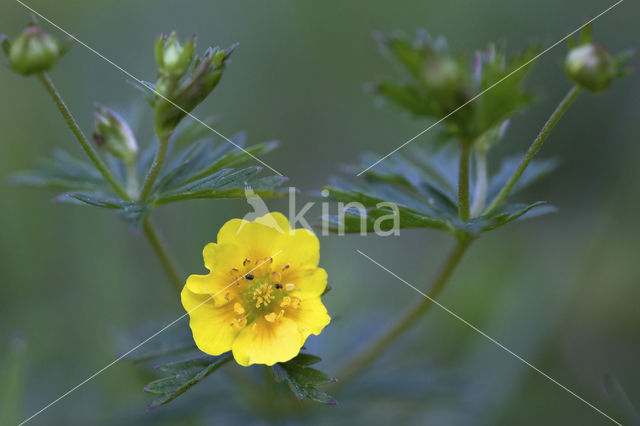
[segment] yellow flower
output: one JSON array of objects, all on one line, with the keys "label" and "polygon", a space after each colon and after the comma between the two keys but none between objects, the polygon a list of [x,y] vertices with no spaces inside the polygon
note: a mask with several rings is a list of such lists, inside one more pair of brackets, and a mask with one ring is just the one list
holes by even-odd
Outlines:
[{"label": "yellow flower", "polygon": [[331,320],[320,298],[327,285],[327,272],[319,266],[319,241],[313,233],[305,229],[291,229],[288,220],[280,213],[270,213],[251,222],[239,219],[229,220],[218,232],[217,243],[209,243],[203,250],[204,264],[209,271],[209,275],[190,275],[181,294],[182,303],[190,316],[190,325],[196,343],[200,350],[211,355],[218,355],[231,350],[235,359],[240,365],[263,364],[269,365],[290,360],[297,355],[310,334],[318,335]]}]

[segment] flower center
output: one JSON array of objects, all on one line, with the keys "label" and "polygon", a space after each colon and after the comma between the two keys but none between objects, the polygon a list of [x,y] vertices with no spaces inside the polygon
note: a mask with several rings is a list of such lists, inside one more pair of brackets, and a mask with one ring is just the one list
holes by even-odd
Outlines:
[{"label": "flower center", "polygon": [[231,271],[240,276],[238,280],[236,297],[224,297],[233,304],[234,317],[230,325],[235,328],[242,328],[249,324],[255,329],[257,320],[262,318],[269,323],[275,323],[284,317],[290,309],[298,309],[302,301],[300,298],[288,295],[296,287],[294,283],[283,282],[288,274],[289,264],[280,270],[272,271],[272,260],[268,258],[257,260],[245,259],[241,268],[235,268]]},{"label": "flower center", "polygon": [[253,292],[252,298],[255,302],[255,307],[259,308],[262,306],[268,306],[273,299],[275,299],[275,295],[272,294],[274,289],[273,285],[269,283],[263,283],[258,286]]}]

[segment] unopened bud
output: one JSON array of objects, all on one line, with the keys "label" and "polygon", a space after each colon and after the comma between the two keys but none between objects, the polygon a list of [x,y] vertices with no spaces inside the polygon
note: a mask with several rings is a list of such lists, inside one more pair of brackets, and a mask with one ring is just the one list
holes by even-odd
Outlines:
[{"label": "unopened bud", "polygon": [[167,38],[166,34],[161,35],[156,41],[155,52],[159,73],[175,79],[181,78],[188,70],[194,57],[195,45],[195,36],[186,42],[184,46],[179,43],[175,30]]},{"label": "unopened bud", "polygon": [[60,55],[60,50],[57,40],[34,24],[30,24],[14,41],[10,43],[9,52],[10,65],[15,71],[24,75],[28,75],[48,70],[56,63]]},{"label": "unopened bud", "polygon": [[570,50],[566,58],[565,65],[566,72],[570,79],[579,85],[587,89],[595,92],[604,90],[609,87],[612,82],[618,75],[618,70],[614,59],[605,49],[600,46],[589,43],[581,45]]},{"label": "unopened bud", "polygon": [[427,59],[424,65],[424,82],[427,87],[433,90],[444,90],[457,86],[461,79],[462,73],[458,64],[454,58],[446,56],[435,55],[428,58]]},{"label": "unopened bud", "polygon": [[94,118],[95,122],[94,139],[100,148],[129,165],[134,164],[138,149],[135,137],[129,126],[124,119],[112,110],[101,105],[95,105],[95,109]]}]

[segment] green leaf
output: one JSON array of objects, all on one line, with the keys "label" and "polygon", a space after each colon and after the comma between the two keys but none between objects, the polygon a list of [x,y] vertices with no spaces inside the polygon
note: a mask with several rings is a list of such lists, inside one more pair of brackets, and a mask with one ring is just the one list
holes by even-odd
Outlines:
[{"label": "green leaf", "polygon": [[136,226],[140,225],[143,219],[150,211],[150,206],[148,203],[135,201],[126,201],[115,198],[109,198],[103,194],[99,193],[70,193],[55,198],[54,201],[65,202],[78,202],[82,204],[114,210],[117,210],[118,215],[130,223]]},{"label": "green leaf", "polygon": [[141,93],[145,98],[145,99],[150,106],[153,106],[155,103],[156,94],[151,89],[155,90],[155,84],[145,81],[141,81],[145,84],[143,85],[138,82],[130,80],[127,80],[127,83],[131,85],[135,89]]},{"label": "green leaf", "polygon": [[282,192],[275,189],[280,186],[288,179],[281,176],[271,176],[260,178],[256,178],[257,174],[261,171],[261,167],[249,167],[241,170],[224,169],[217,172],[210,176],[191,182],[185,184],[179,187],[163,193],[158,194],[154,204],[159,205],[181,200],[190,199],[225,198],[241,198],[245,196],[245,191],[247,187],[251,187],[255,193],[262,197],[277,197],[282,195]]},{"label": "green leaf", "polygon": [[[258,178],[257,174],[263,169],[254,166],[235,170],[231,168],[251,162],[255,157],[263,155],[273,150],[279,144],[274,141],[255,145],[244,148],[247,136],[243,131],[229,138],[233,143],[226,141],[215,142],[211,139],[203,138],[205,134],[198,131],[197,125],[205,127],[198,123],[189,123],[174,139],[168,154],[167,166],[163,169],[151,195],[154,205],[158,205],[186,199],[219,198],[233,198],[244,197],[244,188],[248,185],[260,190],[258,194],[263,197],[273,197],[282,195],[274,190],[286,180],[281,177],[270,177]],[[143,154],[145,165],[139,165],[139,169],[144,170],[149,167],[153,154]]]},{"label": "green leaf", "polygon": [[89,163],[76,158],[62,150],[54,150],[52,158],[39,160],[32,171],[16,173],[11,178],[11,183],[18,185],[37,188],[63,190],[108,190],[107,184],[97,170]]},{"label": "green leaf", "polygon": [[322,361],[320,358],[309,354],[300,354],[288,362],[274,364],[271,368],[276,380],[280,382],[286,382],[298,400],[308,399],[325,404],[333,405],[337,404],[336,400],[329,395],[317,389],[317,386],[326,385],[337,380],[320,371],[308,366]]},{"label": "green leaf", "polygon": [[532,66],[531,60],[539,53],[539,47],[530,47],[520,54],[509,59],[504,48],[498,48],[491,46],[486,51],[477,53],[476,73],[477,91],[484,94],[474,101],[475,113],[469,134],[475,139],[492,128],[500,124],[533,101],[533,96],[522,90],[522,85]]},{"label": "green leaf", "polygon": [[615,420],[620,420],[626,425],[640,426],[640,414],[631,402],[621,385],[613,375],[608,374],[603,377],[604,389],[610,403],[617,414],[618,418]]},{"label": "green leaf", "polygon": [[181,361],[162,364],[156,367],[161,371],[171,374],[171,376],[156,380],[145,386],[144,391],[153,394],[160,395],[148,407],[149,410],[168,403],[201,381],[231,359],[231,353],[229,352],[219,356],[200,356]]},{"label": "green leaf", "polygon": [[462,229],[475,234],[496,229],[516,220],[521,219],[528,219],[556,211],[556,208],[543,201],[540,201],[529,205],[521,204],[509,205],[498,212],[490,216],[482,216],[474,219],[464,224]]},{"label": "green leaf", "polygon": [[214,133],[206,126],[214,127],[218,121],[217,117],[212,116],[201,120],[207,125],[204,125],[200,122],[190,117],[184,120],[175,131],[172,137],[172,142],[175,148],[179,148],[184,147],[199,141],[207,137],[212,137]]},{"label": "green leaf", "polygon": [[537,47],[528,48],[521,54],[511,57],[506,54],[506,49],[490,46],[487,50],[476,53],[473,68],[468,65],[468,58],[451,54],[443,37],[434,39],[422,30],[412,42],[405,34],[378,35],[379,43],[391,59],[398,63],[406,75],[403,81],[384,80],[372,86],[374,93],[419,117],[443,121],[441,127],[445,139],[457,138],[467,141],[474,141],[512,116],[532,101],[533,97],[521,88],[531,66],[531,61],[539,51]]},{"label": "green leaf", "polygon": [[[535,159],[531,161],[519,180],[509,194],[513,195],[536,182],[543,177],[551,173],[557,166],[559,162],[555,159]],[[503,161],[499,170],[491,177],[487,194],[487,199],[491,200],[498,194],[516,170],[522,158],[522,155],[518,155],[507,158]]]}]

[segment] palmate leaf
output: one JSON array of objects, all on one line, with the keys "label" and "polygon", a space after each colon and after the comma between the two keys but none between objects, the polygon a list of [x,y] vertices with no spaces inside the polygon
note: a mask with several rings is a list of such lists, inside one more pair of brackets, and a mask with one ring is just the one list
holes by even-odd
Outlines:
[{"label": "palmate leaf", "polygon": [[[353,179],[333,178],[325,189],[329,191],[329,196],[332,201],[343,203],[344,213],[327,217],[331,231],[350,233],[392,230],[393,222],[391,215],[395,210],[389,205],[380,203],[394,203],[399,214],[395,221],[399,229],[414,228],[428,228],[444,230],[456,234],[469,234],[473,235],[492,230],[522,218],[529,218],[553,211],[554,208],[542,202],[526,205],[519,204],[505,205],[489,216],[480,216],[466,223],[459,220],[457,209],[457,150],[446,145],[440,149],[412,147],[409,155],[396,154],[366,170],[362,178]],[[512,192],[516,192],[531,184],[552,170],[556,164],[554,160],[533,160]],[[488,193],[489,201],[499,192],[518,165],[520,157],[513,157],[505,160],[496,174],[490,177]],[[353,176],[376,162],[378,158],[372,155],[364,155],[358,165],[345,168],[345,172]],[[469,185],[474,188],[475,182],[473,173]]]},{"label": "palmate leaf", "polygon": [[232,359],[231,353],[229,352],[219,356],[211,356],[205,355],[181,361],[162,364],[156,368],[171,375],[154,381],[145,386],[144,391],[159,396],[146,408],[153,409],[170,402],[215,371],[227,362]]},{"label": "palmate leaf", "polygon": [[115,195],[111,195],[99,192],[76,192],[59,195],[53,201],[81,204],[108,209],[116,210],[118,215],[128,222],[136,226],[140,224],[144,218],[150,211],[151,207],[149,203],[133,201],[126,201],[116,198]]},{"label": "palmate leaf", "polygon": [[97,170],[88,162],[76,158],[70,154],[57,148],[53,153],[52,158],[39,160],[32,171],[22,172],[12,175],[11,182],[17,185],[46,189],[65,190],[95,190],[108,191],[108,186],[106,182]]},{"label": "palmate leaf", "polygon": [[[278,189],[287,179],[281,176],[257,176],[263,168],[257,167],[234,168],[245,164],[271,151],[278,145],[273,141],[246,147],[246,133],[239,133],[230,138],[231,142],[221,141],[216,142],[210,138],[210,130],[200,123],[183,126],[173,137],[167,155],[166,164],[152,190],[150,198],[144,202],[121,200],[91,163],[77,159],[63,151],[55,151],[53,157],[39,162],[33,171],[15,174],[12,178],[13,183],[25,186],[68,191],[55,197],[54,201],[67,202],[115,210],[119,216],[135,226],[139,225],[149,212],[156,206],[186,199],[229,198],[244,198],[246,187],[251,187],[258,196],[265,197],[280,197],[285,192]],[[154,158],[156,143],[152,143],[138,155],[135,171],[137,181],[142,183]],[[123,187],[127,187],[126,168],[122,162],[112,157],[107,157],[105,161]],[[207,132],[197,131],[204,128]]]},{"label": "palmate leaf", "polygon": [[276,363],[271,368],[276,380],[287,384],[296,397],[300,401],[307,399],[325,404],[334,405],[338,402],[329,395],[317,389],[317,387],[336,381],[337,380],[320,371],[308,366],[321,362],[321,358],[313,355],[300,353],[293,359],[284,363]]},{"label": "palmate leaf", "polygon": [[509,205],[496,213],[489,216],[480,216],[460,225],[462,229],[471,234],[475,235],[496,229],[516,220],[528,219],[556,211],[555,207],[550,205],[543,201],[540,201],[529,205],[523,204],[515,204]]}]

